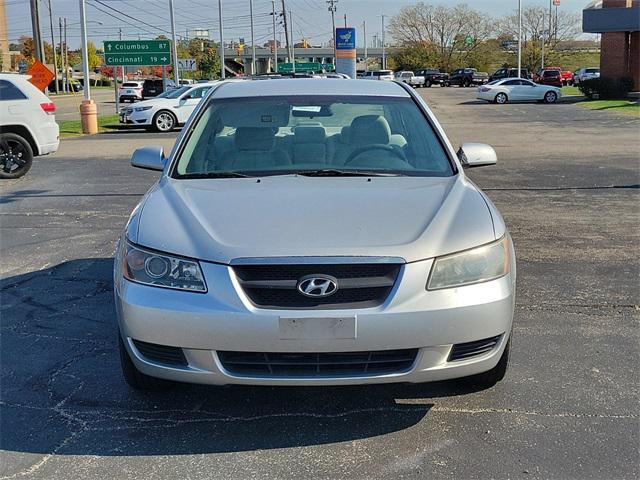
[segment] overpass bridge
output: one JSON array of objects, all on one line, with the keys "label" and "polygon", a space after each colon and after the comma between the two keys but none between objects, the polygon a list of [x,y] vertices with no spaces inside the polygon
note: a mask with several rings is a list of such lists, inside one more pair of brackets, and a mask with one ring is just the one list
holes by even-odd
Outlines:
[{"label": "overpass bridge", "polygon": [[[308,48],[294,48],[294,56],[297,62],[303,62],[334,63],[334,50],[330,47],[312,47]],[[250,46],[245,45],[243,49],[231,48],[225,48],[225,59],[231,60],[232,59],[244,66],[244,73],[250,73],[251,67],[252,51]],[[256,74],[267,73],[273,70],[273,52],[270,48],[256,47]],[[367,59],[382,59],[382,48],[378,47],[367,48]],[[287,49],[286,48],[278,48],[278,62],[284,62],[288,54]],[[357,61],[364,61],[364,48],[361,47],[356,49]],[[395,48],[385,48],[386,55],[392,54]]]}]

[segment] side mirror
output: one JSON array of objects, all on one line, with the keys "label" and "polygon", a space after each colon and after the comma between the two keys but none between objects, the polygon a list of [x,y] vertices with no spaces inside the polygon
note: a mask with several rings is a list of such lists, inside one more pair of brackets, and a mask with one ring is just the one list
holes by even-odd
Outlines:
[{"label": "side mirror", "polygon": [[164,154],[163,147],[156,145],[152,145],[139,148],[135,150],[131,158],[131,165],[134,167],[150,170],[163,171],[166,161]]},{"label": "side mirror", "polygon": [[471,168],[497,164],[497,156],[495,150],[490,145],[478,143],[464,143],[459,149],[457,153],[458,157],[464,168]]}]

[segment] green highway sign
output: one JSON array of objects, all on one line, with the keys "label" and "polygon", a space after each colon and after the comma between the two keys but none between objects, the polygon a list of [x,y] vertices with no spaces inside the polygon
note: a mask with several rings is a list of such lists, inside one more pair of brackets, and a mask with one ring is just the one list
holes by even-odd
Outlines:
[{"label": "green highway sign", "polygon": [[154,53],[152,54],[116,54],[109,55],[105,54],[105,64],[109,66],[156,66],[171,65],[171,56],[169,53],[163,54]]},{"label": "green highway sign", "polygon": [[[316,73],[329,72],[334,70],[333,64],[323,64],[315,62],[302,62],[300,63],[296,62],[295,66],[296,72],[301,73],[305,73],[312,72]],[[293,69],[292,63],[278,63],[278,71],[281,73],[292,73]]]},{"label": "green highway sign", "polygon": [[104,41],[104,50],[105,64],[112,66],[146,66],[171,65],[171,42],[168,40],[141,40],[137,41],[123,40]]}]

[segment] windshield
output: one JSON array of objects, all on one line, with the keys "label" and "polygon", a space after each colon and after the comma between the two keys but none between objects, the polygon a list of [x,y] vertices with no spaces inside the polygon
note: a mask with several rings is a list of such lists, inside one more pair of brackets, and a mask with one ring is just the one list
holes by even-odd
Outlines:
[{"label": "windshield", "polygon": [[587,73],[599,73],[599,69],[595,68],[589,68],[584,71]]},{"label": "windshield", "polygon": [[222,172],[234,172],[249,175],[267,175],[296,173],[327,169],[335,173],[358,172],[420,176],[448,176],[454,173],[444,149],[432,127],[412,99],[397,97],[286,96],[226,99],[217,99],[209,104],[196,124],[177,162],[173,176],[180,178],[212,176]]},{"label": "windshield", "polygon": [[182,87],[170,90],[165,96],[164,94],[164,98],[174,99],[179,97],[184,93],[188,91],[191,87],[189,86],[184,86]]}]

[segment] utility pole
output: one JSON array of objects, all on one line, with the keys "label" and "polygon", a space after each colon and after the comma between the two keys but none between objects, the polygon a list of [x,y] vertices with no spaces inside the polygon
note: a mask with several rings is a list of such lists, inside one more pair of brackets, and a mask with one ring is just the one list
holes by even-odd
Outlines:
[{"label": "utility pole", "polygon": [[220,52],[221,72],[220,76],[223,81],[225,78],[225,56],[224,52],[223,31],[223,25],[222,4],[222,0],[218,0],[219,14],[219,22],[220,44]]},{"label": "utility pole", "polygon": [[251,36],[252,53],[251,68],[251,74],[254,75],[256,74],[256,51],[254,33],[254,25],[253,4],[253,0],[249,0],[250,8],[250,20],[251,26],[250,24]]},{"label": "utility pole", "polygon": [[284,25],[285,36],[286,48],[287,54],[289,58],[286,60],[291,61],[290,47],[289,32],[287,22],[287,14],[285,4],[285,0],[281,0],[282,6],[282,13]]},{"label": "utility pole", "polygon": [[30,0],[30,8],[32,27],[33,45],[36,59],[44,63],[45,63],[44,49],[43,49],[40,25],[39,4],[39,0]]},{"label": "utility pole", "polygon": [[363,29],[364,49],[364,59],[365,67],[364,69],[366,73],[368,71],[368,67],[367,58],[368,57],[367,52],[367,42],[366,25],[366,21],[363,21]]},{"label": "utility pole", "polygon": [[347,15],[345,12],[344,17],[344,27],[347,28]]},{"label": "utility pole", "polygon": [[272,10],[273,32],[273,37],[274,59],[274,72],[277,73],[278,71],[278,43],[276,37],[276,25],[275,4],[275,0],[272,0]]},{"label": "utility pole", "polygon": [[521,77],[522,59],[522,0],[518,0],[518,49],[517,53],[518,71],[518,77]]},{"label": "utility pole", "polygon": [[65,17],[63,21],[64,31],[64,74],[65,84],[69,90],[69,60],[68,56],[67,33],[67,18]]},{"label": "utility pole", "polygon": [[90,92],[89,60],[88,55],[86,9],[85,0],[79,0],[80,12],[81,36],[83,62],[84,89],[83,87],[84,97],[84,101],[80,104],[80,109],[82,132],[86,134],[94,134],[98,133],[97,113],[97,108],[95,104],[91,99]]},{"label": "utility pole", "polygon": [[289,12],[289,21],[291,36],[291,51],[292,73],[296,74],[294,73],[296,72],[295,65],[295,45],[293,29],[293,18],[291,10]]},{"label": "utility pole", "polygon": [[327,0],[328,9],[331,13],[332,21],[332,31],[333,41],[334,59],[333,63],[335,67],[337,57],[336,42],[336,34],[335,17],[335,13],[337,9],[336,4],[338,0]]},{"label": "utility pole", "polygon": [[[173,69],[175,86],[179,86],[179,71],[177,53],[177,41],[175,21],[174,8],[174,4],[173,0],[169,0],[170,18],[171,25],[172,43]],[[165,86],[163,83],[163,89]]]},{"label": "utility pole", "polygon": [[51,36],[52,44],[53,55],[54,75],[54,83],[55,85],[54,88],[57,95],[59,92],[57,62],[56,45],[54,32],[53,25],[52,15],[51,0],[48,0],[48,5],[50,25]]},{"label": "utility pole", "polygon": [[386,69],[386,60],[385,39],[385,16],[383,13],[381,22],[382,24],[382,35],[381,33],[382,39],[382,70]]},{"label": "utility pole", "polygon": [[65,66],[63,44],[62,18],[59,16],[59,45],[60,53],[61,75],[62,91],[65,92],[67,91],[64,72]]}]

